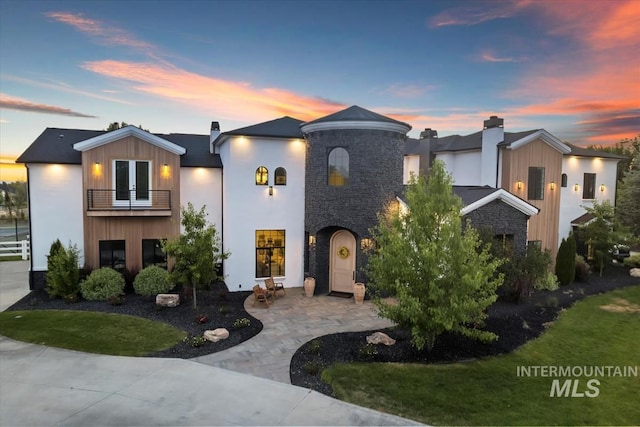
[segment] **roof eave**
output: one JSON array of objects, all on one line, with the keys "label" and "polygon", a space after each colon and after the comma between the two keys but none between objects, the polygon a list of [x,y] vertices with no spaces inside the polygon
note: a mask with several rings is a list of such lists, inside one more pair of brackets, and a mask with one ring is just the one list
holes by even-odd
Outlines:
[{"label": "roof eave", "polygon": [[126,137],[132,136],[175,154],[182,155],[186,153],[186,149],[178,145],[150,133],[131,125],[122,128],[73,144],[74,150],[81,151],[85,151],[107,144],[111,143]]},{"label": "roof eave", "polygon": [[558,151],[564,154],[570,153],[571,149],[568,145],[564,143],[559,139],[550,133],[543,129],[541,129],[520,139],[509,144],[508,149],[516,149],[529,143],[537,139],[540,139]]}]

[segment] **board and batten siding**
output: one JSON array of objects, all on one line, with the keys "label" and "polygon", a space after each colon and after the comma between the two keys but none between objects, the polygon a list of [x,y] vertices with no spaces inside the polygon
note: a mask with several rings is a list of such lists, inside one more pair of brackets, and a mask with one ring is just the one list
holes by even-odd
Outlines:
[{"label": "board and batten siding", "polygon": [[[542,248],[551,250],[552,259],[555,259],[557,251],[559,214],[560,206],[560,190],[563,154],[558,151],[543,141],[539,139],[515,149],[502,149],[502,180],[501,186],[517,196],[540,209],[539,214],[531,217],[529,221],[527,241],[541,241]],[[529,167],[543,167],[545,171],[544,200],[528,200],[528,181]],[[522,187],[518,189],[518,182],[522,183]],[[556,187],[552,190],[552,182]]]},{"label": "board and batten siding", "polygon": [[[126,269],[138,270],[142,268],[142,240],[170,238],[179,235],[180,217],[180,156],[174,154],[132,136],[82,152],[83,178],[84,239],[85,261],[86,265],[95,268],[99,268],[99,240],[125,240]],[[117,216],[108,215],[102,216],[89,215],[87,208],[87,189],[113,190],[114,160],[145,160],[151,162],[151,190],[171,190],[171,205],[170,216],[156,216],[150,211],[131,212],[127,211],[119,212]],[[100,167],[95,169],[97,161]],[[168,169],[163,168],[166,163]]]}]

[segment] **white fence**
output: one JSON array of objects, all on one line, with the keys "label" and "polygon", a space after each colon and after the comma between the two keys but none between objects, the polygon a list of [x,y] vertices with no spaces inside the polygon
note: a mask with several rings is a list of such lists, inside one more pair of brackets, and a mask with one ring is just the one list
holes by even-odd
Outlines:
[{"label": "white fence", "polygon": [[21,260],[27,260],[30,254],[30,246],[28,240],[23,240],[21,241],[8,241],[0,242],[0,258],[8,257],[21,256]]}]

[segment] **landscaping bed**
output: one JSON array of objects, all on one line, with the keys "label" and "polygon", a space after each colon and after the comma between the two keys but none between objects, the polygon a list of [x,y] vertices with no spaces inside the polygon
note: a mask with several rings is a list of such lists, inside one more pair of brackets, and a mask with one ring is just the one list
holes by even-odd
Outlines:
[{"label": "landscaping bed", "polygon": [[[127,293],[122,299],[121,304],[115,305],[105,301],[87,301],[80,298],[77,302],[66,302],[61,299],[51,299],[44,290],[33,291],[12,306],[7,310],[78,310],[104,312],[135,316],[169,324],[187,332],[188,336],[186,340],[169,349],[150,354],[150,357],[182,358],[187,359],[217,352],[237,345],[258,334],[262,329],[262,323],[247,313],[244,307],[244,301],[251,292],[229,292],[223,283],[212,285],[210,290],[198,290],[197,295],[198,308],[194,310],[191,298],[191,292],[180,292],[181,304],[176,307],[156,307],[155,296],[143,296]],[[231,333],[227,339],[214,343],[193,338],[202,336],[204,331],[224,327]],[[248,326],[244,326],[247,322],[239,319],[249,319]]]},{"label": "landscaping bed", "polygon": [[640,284],[640,279],[629,276],[629,269],[616,264],[606,269],[602,277],[591,274],[586,282],[577,282],[569,286],[564,286],[554,291],[542,291],[534,293],[527,301],[516,303],[501,298],[488,309],[488,318],[483,329],[496,333],[499,339],[490,343],[482,343],[457,334],[446,333],[437,338],[434,348],[430,352],[426,350],[418,351],[411,344],[410,334],[406,331],[395,328],[381,330],[397,341],[391,346],[366,344],[366,337],[375,331],[340,333],[323,336],[310,341],[301,346],[294,355],[290,367],[290,376],[292,384],[315,390],[330,396],[334,396],[332,388],[321,380],[321,370],[336,363],[365,362],[440,363],[469,360],[511,352],[530,340],[539,336],[557,317],[560,311],[570,306],[576,301],[588,296],[606,292],[614,289]]}]

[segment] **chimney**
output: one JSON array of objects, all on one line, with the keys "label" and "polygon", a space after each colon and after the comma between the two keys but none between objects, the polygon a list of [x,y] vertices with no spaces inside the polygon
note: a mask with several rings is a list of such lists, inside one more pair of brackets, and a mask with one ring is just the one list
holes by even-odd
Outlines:
[{"label": "chimney", "polygon": [[220,127],[219,122],[215,121],[211,121],[210,140],[210,153],[214,154],[214,142],[216,139],[220,134]]},{"label": "chimney", "polygon": [[430,128],[425,128],[425,130],[421,132],[419,138],[420,140],[427,139],[433,139],[438,138],[438,135],[437,130],[433,130]]},{"label": "chimney", "polygon": [[498,177],[499,173],[498,168],[498,144],[504,141],[504,119],[492,115],[489,119],[483,122],[481,162],[481,169],[480,184],[496,188],[498,187]]}]

